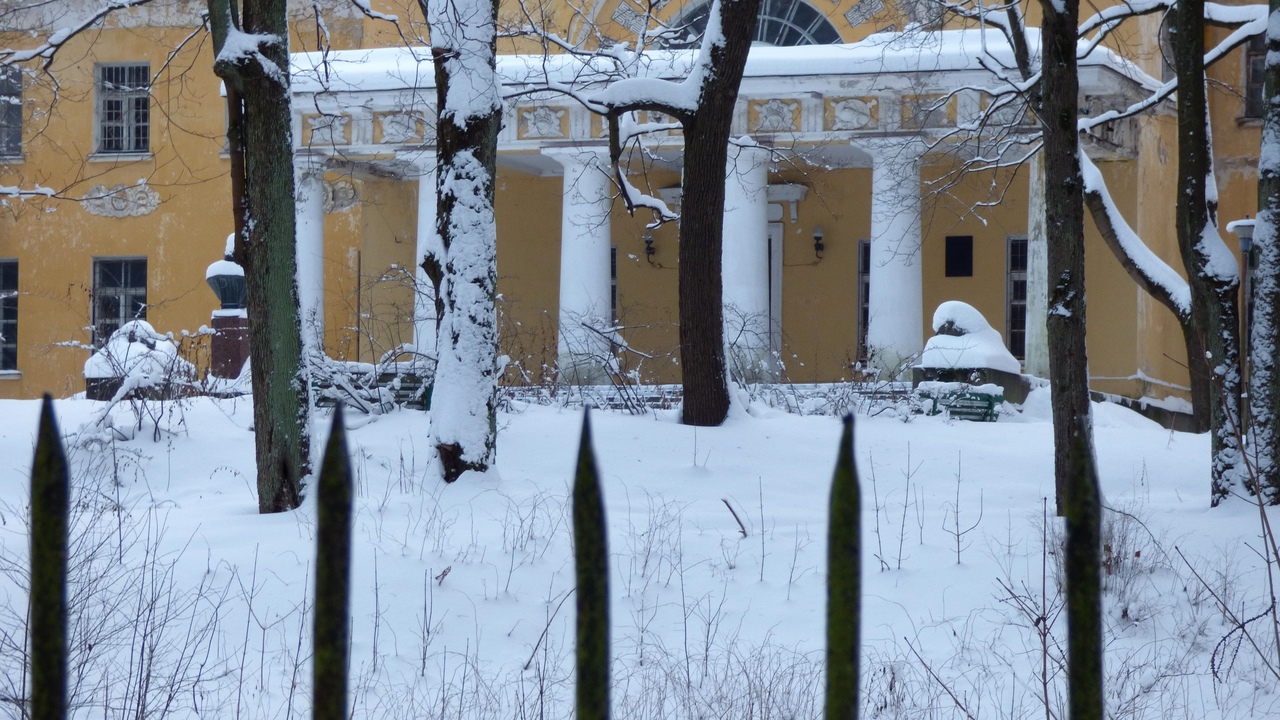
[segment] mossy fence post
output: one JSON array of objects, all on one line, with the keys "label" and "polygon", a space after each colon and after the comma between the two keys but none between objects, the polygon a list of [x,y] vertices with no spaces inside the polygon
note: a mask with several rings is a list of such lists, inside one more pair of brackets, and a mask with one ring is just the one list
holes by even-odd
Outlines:
[{"label": "mossy fence post", "polygon": [[825,720],[854,720],[858,717],[860,632],[861,571],[860,548],[860,493],[853,451],[853,417],[846,416],[832,485],[829,510],[828,553],[827,642],[827,679],[825,709]]},{"label": "mossy fence post", "polygon": [[342,408],[341,403],[334,410],[333,422],[317,486],[318,509],[313,666],[313,720],[345,720],[348,664],[349,600],[351,544],[352,483],[345,439]]},{"label": "mossy fence post", "polygon": [[30,580],[31,720],[63,720],[66,716],[67,666],[66,623],[66,596],[69,489],[67,461],[61,443],[50,395],[45,393],[31,475],[30,501],[31,531]]},{"label": "mossy fence post", "polygon": [[573,524],[576,579],[576,678],[576,720],[608,720],[610,709],[608,552],[603,502],[598,473],[592,449],[588,408],[584,413],[581,440],[573,489]]}]

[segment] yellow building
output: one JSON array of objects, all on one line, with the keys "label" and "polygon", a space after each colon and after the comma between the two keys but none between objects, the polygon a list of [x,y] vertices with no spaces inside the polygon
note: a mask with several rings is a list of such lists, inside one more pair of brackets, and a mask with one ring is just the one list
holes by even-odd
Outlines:
[{"label": "yellow building", "polygon": [[[1043,286],[1041,235],[1029,223],[1040,194],[1031,164],[992,170],[971,167],[1011,137],[1035,132],[1024,108],[1001,108],[1002,130],[966,130],[989,112],[999,83],[980,59],[1008,58],[995,34],[940,27],[925,2],[765,0],[732,131],[743,140],[726,169],[725,293],[727,330],[744,376],[799,382],[851,380],[868,360],[887,364],[920,351],[936,305],[957,298],[978,308],[1031,373],[1047,373],[1044,331],[1026,323]],[[202,2],[186,0],[114,13],[68,41],[46,66],[28,63],[0,78],[0,332],[0,398],[79,393],[87,350],[125,320],[142,316],[161,332],[172,332],[198,366],[208,366],[206,326],[216,303],[203,278],[232,228],[224,106],[207,36],[198,26]],[[429,306],[415,290],[419,238],[434,224],[433,138],[434,84],[429,54],[412,42],[425,33],[414,1],[384,0],[373,7],[401,18],[399,27],[333,0],[319,26],[306,2],[294,9],[294,130],[298,162],[301,299],[333,358],[372,361],[406,343],[430,341]],[[600,357],[614,353],[645,382],[678,381],[675,224],[647,229],[648,215],[628,216],[605,172],[605,128],[583,105],[546,85],[576,72],[569,55],[544,56],[535,39],[504,41],[500,70],[507,99],[500,147],[497,209],[500,329],[510,382],[545,382],[570,369],[581,379],[600,379]],[[1137,396],[1183,394],[1185,353],[1175,318],[1137,289],[1088,221],[1089,364],[1095,388]],[[1085,141],[1121,210],[1157,254],[1178,268],[1173,212],[1177,136],[1167,103],[1140,117],[1103,126]],[[1213,68],[1212,104],[1222,222],[1255,214],[1260,85],[1257,47],[1239,50]],[[1081,62],[1081,105],[1092,114],[1127,107],[1162,80],[1158,18],[1142,18],[1127,35]],[[544,15],[566,41],[586,49],[633,36],[646,17],[630,0],[605,0],[586,9],[555,3]],[[629,182],[677,207],[682,139],[677,129],[649,135],[631,159]],[[6,16],[0,47],[31,48],[84,16],[38,5]],[[661,20],[698,28],[708,5],[676,0],[659,10]],[[676,73],[689,54],[676,43],[647,62],[650,73]],[[611,348],[596,331],[615,327],[630,350]],[[1025,146],[1010,142],[1002,160],[1029,155]],[[513,27],[528,23],[504,4],[504,19]]]}]

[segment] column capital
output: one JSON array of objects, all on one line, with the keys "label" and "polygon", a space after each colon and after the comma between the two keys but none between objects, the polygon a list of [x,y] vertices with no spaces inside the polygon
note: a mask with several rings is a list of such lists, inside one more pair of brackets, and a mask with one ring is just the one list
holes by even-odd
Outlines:
[{"label": "column capital", "polygon": [[607,163],[610,159],[608,145],[585,145],[565,146],[545,147],[540,150],[541,154],[554,159],[566,168],[577,165]]},{"label": "column capital", "polygon": [[736,142],[731,138],[727,148],[727,156],[729,164],[736,164],[749,162],[753,164],[765,164],[772,158],[772,149],[752,142]]},{"label": "column capital", "polygon": [[893,164],[901,164],[918,165],[923,155],[928,149],[928,143],[922,138],[914,135],[899,137],[862,138],[850,142],[857,149],[867,153],[871,158],[873,166],[881,166]]},{"label": "column capital", "polygon": [[404,168],[406,178],[418,178],[434,176],[438,168],[438,155],[434,149],[416,149],[414,150],[402,150],[395,153],[396,162]]}]

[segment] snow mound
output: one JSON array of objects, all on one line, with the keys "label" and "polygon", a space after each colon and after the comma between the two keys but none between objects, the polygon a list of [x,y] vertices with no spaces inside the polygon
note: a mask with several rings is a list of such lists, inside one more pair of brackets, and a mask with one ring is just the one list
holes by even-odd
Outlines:
[{"label": "snow mound", "polygon": [[106,378],[126,378],[131,380],[134,387],[147,387],[159,384],[175,377],[192,378],[196,375],[193,364],[178,356],[178,346],[167,336],[158,334],[148,322],[140,320],[135,320],[123,324],[113,333],[103,347],[89,357],[84,366],[84,377],[93,379]]},{"label": "snow mound", "polygon": [[958,301],[948,301],[939,305],[934,315],[932,326],[936,335],[928,340],[921,357],[919,367],[932,369],[987,368],[1017,374],[1021,373],[1021,364],[1007,350],[999,333],[990,326],[980,312],[966,303]]}]

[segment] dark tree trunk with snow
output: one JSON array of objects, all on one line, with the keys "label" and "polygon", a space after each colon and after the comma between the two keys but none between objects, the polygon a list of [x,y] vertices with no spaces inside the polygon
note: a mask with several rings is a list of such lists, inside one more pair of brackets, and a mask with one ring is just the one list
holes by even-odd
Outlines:
[{"label": "dark tree trunk with snow", "polygon": [[[295,201],[290,107],[287,0],[244,0],[241,17],[243,32],[275,38],[259,44],[258,50],[270,68],[251,58],[220,58],[215,64],[215,72],[237,91],[242,101],[246,217],[243,259],[246,277],[246,303],[248,307],[259,512],[268,513],[293,509],[299,505],[302,480],[309,472],[309,378],[304,366],[296,280]],[[234,22],[232,0],[208,0],[216,50],[220,53]]]},{"label": "dark tree trunk with snow", "polygon": [[1073,436],[1081,432],[1080,440],[1092,449],[1085,331],[1084,233],[1082,183],[1078,154],[1077,107],[1078,83],[1076,55],[1078,0],[1043,0],[1041,113],[1043,136],[1048,279],[1050,283],[1047,321],[1055,455],[1055,487],[1058,514],[1062,514],[1068,486],[1075,474],[1072,467]]},{"label": "dark tree trunk with snow", "polygon": [[727,131],[718,144],[714,139],[721,136],[715,122],[701,122],[692,117],[684,126],[686,144],[682,185],[684,199],[679,239],[679,292],[680,344],[684,398],[682,418],[686,425],[717,426],[727,417],[729,402],[724,346],[722,280],[722,234],[727,154]]},{"label": "dark tree trunk with snow", "polygon": [[1179,159],[1176,221],[1179,248],[1191,289],[1191,320],[1186,337],[1189,371],[1192,379],[1193,401],[1200,408],[1208,406],[1211,430],[1211,503],[1216,506],[1231,490],[1238,479],[1241,464],[1240,441],[1240,377],[1237,299],[1239,273],[1217,230],[1217,192],[1214,179],[1204,60],[1204,0],[1180,0],[1173,13],[1174,65],[1178,80],[1178,137]]},{"label": "dark tree trunk with snow", "polygon": [[1105,713],[1101,576],[1101,513],[1100,494],[1088,417],[1080,417],[1073,430],[1074,441],[1071,453],[1071,477],[1064,503],[1066,534],[1063,563],[1065,576],[1066,610],[1068,625],[1068,680],[1070,720],[1103,720]]},{"label": "dark tree trunk with snow", "polygon": [[[1280,62],[1273,62],[1271,58],[1280,59],[1280,34],[1268,34],[1268,53],[1264,98],[1265,106],[1259,167],[1258,212],[1254,233],[1253,252],[1259,260],[1253,286],[1254,310],[1250,339],[1251,370],[1249,380],[1251,452],[1259,485],[1269,504],[1280,503],[1280,465],[1277,461],[1277,451],[1280,447],[1280,429],[1276,426],[1280,413],[1280,370],[1276,355],[1280,338],[1280,251],[1278,227],[1280,223]],[[1270,0],[1270,27],[1280,28],[1280,0]]]},{"label": "dark tree trunk with snow", "polygon": [[727,418],[729,403],[724,342],[722,279],[723,219],[728,145],[734,109],[757,16],[759,0],[734,0],[719,4],[724,45],[712,45],[710,68],[702,84],[697,111],[682,118],[685,138],[682,211],[679,238],[679,306],[683,399],[682,422],[689,425],[716,426]]},{"label": "dark tree trunk with snow", "polygon": [[437,90],[437,132],[438,184],[437,225],[443,256],[442,302],[437,343],[439,356],[433,398],[433,439],[444,479],[451,483],[467,470],[485,471],[493,461],[496,445],[497,348],[496,295],[496,229],[494,208],[497,137],[502,121],[496,74],[496,0],[419,0],[430,29]]}]

